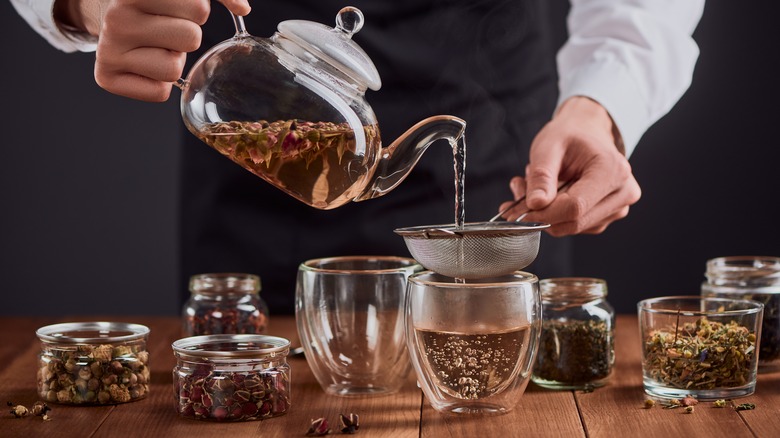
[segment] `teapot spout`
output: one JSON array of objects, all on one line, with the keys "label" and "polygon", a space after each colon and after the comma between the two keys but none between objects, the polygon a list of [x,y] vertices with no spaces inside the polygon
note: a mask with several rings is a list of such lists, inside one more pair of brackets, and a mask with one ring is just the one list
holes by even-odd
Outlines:
[{"label": "teapot spout", "polygon": [[459,140],[464,134],[466,122],[458,117],[446,115],[437,115],[422,120],[408,130],[390,145],[382,149],[382,155],[371,180],[367,183],[366,190],[353,201],[361,201],[379,197],[391,191],[405,179],[416,164],[429,145],[438,140],[445,139],[452,143]]}]

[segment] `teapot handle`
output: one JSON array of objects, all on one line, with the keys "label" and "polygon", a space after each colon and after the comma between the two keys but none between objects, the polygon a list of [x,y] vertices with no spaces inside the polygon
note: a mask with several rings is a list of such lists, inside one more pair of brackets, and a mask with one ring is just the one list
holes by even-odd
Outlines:
[{"label": "teapot handle", "polygon": [[[243,17],[230,12],[234,22],[236,32],[233,38],[249,36],[244,23]],[[180,89],[183,90],[187,87],[188,81],[183,78],[179,78],[173,84]]]}]

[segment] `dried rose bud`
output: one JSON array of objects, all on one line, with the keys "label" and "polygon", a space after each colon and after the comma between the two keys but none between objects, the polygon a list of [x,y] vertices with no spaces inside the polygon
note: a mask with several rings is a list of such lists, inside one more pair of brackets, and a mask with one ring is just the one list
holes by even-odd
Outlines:
[{"label": "dried rose bud", "polygon": [[713,406],[717,408],[725,408],[727,404],[726,400],[722,399],[720,399],[713,402]]},{"label": "dried rose bud", "polygon": [[340,414],[341,433],[354,434],[359,428],[359,418],[357,414],[350,413],[349,415]]},{"label": "dried rose bud", "polygon": [[32,410],[32,414],[38,416],[44,416],[48,414],[46,413],[52,409],[45,403],[40,401],[38,401],[33,405]]},{"label": "dried rose bud", "polygon": [[684,397],[681,401],[682,406],[688,407],[690,406],[694,406],[698,404],[698,400],[693,397],[689,395],[689,396]]},{"label": "dried rose bud", "polygon": [[319,418],[311,420],[311,424],[309,429],[306,434],[308,436],[323,436],[329,434],[331,431],[328,424],[327,420],[324,418]]},{"label": "dried rose bud", "polygon": [[655,406],[655,401],[652,399],[645,399],[644,404],[645,408],[648,409],[649,409]]}]

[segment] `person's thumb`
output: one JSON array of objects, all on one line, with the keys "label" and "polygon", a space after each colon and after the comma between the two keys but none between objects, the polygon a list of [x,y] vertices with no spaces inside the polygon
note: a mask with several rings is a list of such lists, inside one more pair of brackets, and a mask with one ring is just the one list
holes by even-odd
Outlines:
[{"label": "person's thumb", "polygon": [[[559,148],[554,147],[534,145],[531,149],[530,161],[526,168],[525,181],[526,179],[526,204],[532,210],[539,210],[545,208],[554,200],[557,193],[558,181],[562,157],[558,153]],[[535,142],[539,141],[538,137]]]}]

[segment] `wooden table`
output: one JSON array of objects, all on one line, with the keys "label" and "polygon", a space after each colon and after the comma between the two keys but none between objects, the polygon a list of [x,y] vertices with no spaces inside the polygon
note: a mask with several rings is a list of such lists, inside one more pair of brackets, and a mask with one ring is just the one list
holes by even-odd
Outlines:
[{"label": "wooden table", "polygon": [[[179,337],[179,318],[169,317],[109,318],[113,320],[140,323],[150,327],[149,351],[152,376],[150,394],[145,400],[114,406],[77,407],[52,404],[51,421],[42,421],[41,417],[14,418],[6,407],[0,419],[0,437],[188,437],[304,437],[312,418],[325,417],[336,427],[339,413],[357,413],[360,417],[360,428],[356,436],[369,437],[577,437],[721,437],[780,437],[780,372],[760,375],[755,395],[737,400],[741,403],[755,403],[757,407],[751,411],[712,408],[710,403],[700,403],[693,414],[685,414],[682,409],[644,409],[638,330],[636,316],[619,316],[616,331],[616,363],[614,373],[608,385],[589,393],[578,391],[551,391],[530,385],[516,409],[508,415],[474,418],[441,416],[431,408],[416,385],[413,374],[398,395],[370,398],[342,398],[327,395],[321,390],[303,358],[290,358],[292,373],[292,407],[286,415],[262,421],[238,423],[216,423],[180,418],[173,406],[172,373],[175,361],[170,344]],[[12,402],[30,407],[37,399],[35,378],[39,346],[34,330],[39,327],[65,319],[0,317],[0,403]],[[272,317],[269,334],[287,337],[295,347],[299,342],[292,317]],[[97,320],[80,317],[71,321]]]}]

